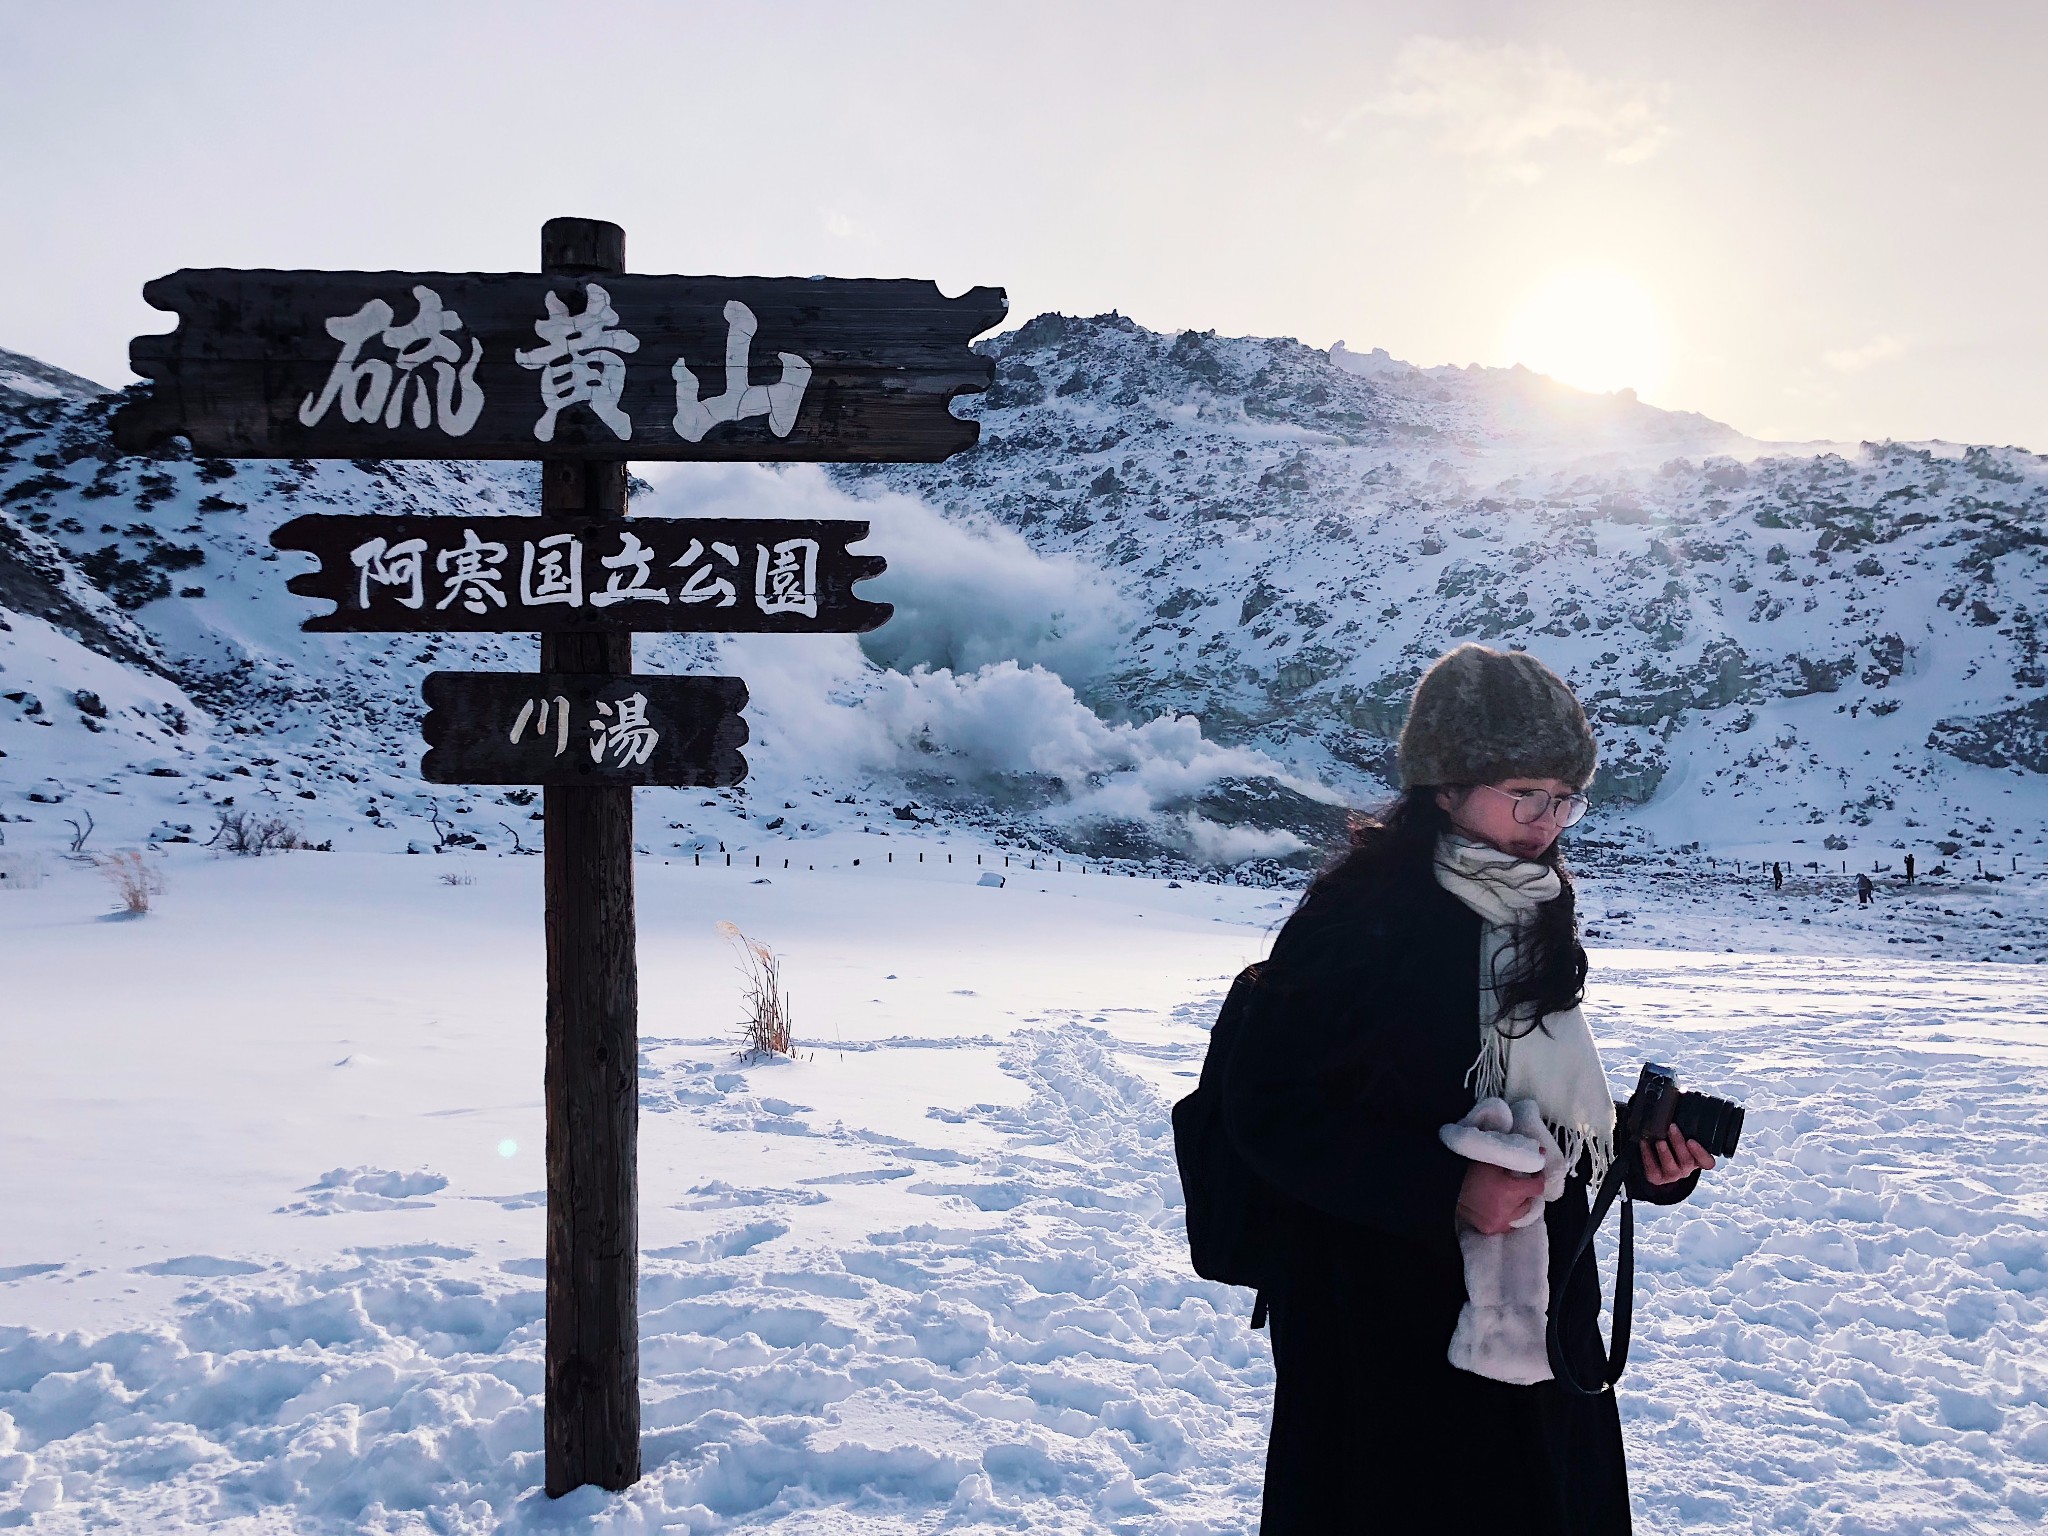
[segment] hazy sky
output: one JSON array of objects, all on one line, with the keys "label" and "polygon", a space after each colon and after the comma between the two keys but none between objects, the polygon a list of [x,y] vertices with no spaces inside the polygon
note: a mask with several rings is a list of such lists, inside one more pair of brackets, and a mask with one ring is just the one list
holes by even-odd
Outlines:
[{"label": "hazy sky", "polygon": [[0,0],[0,343],[110,383],[126,382],[126,338],[168,321],[138,297],[145,279],[184,266],[532,270],[544,218],[575,213],[623,223],[635,271],[914,276],[1007,286],[1014,315],[1118,309],[1148,326],[1337,339],[1425,364],[1526,361],[1587,385],[1636,384],[1653,403],[1698,410],[1766,437],[1943,438],[2048,447],[2048,304],[2043,297],[2046,6],[1897,3],[1414,4],[1277,0],[1054,3],[457,3]]}]

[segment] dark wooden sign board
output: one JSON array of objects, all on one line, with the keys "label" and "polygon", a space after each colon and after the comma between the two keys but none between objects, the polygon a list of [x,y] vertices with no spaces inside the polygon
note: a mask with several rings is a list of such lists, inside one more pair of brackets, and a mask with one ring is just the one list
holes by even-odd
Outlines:
[{"label": "dark wooden sign board", "polygon": [[637,974],[632,795],[635,784],[732,784],[745,775],[741,680],[634,675],[631,636],[641,630],[860,632],[885,621],[890,609],[851,594],[883,561],[849,552],[864,522],[627,519],[627,460],[934,462],[975,443],[979,426],[950,415],[949,401],[990,384],[994,370],[968,343],[1007,312],[1002,291],[982,287],[948,300],[930,282],[624,276],[624,231],[600,220],[553,219],[542,229],[542,274],[183,271],[146,285],[144,297],[181,318],[175,331],[134,339],[130,364],[150,385],[114,415],[115,444],[136,453],[182,435],[196,453],[232,457],[540,459],[540,517],[299,517],[278,530],[272,542],[320,557],[290,588],[338,605],[306,630],[538,631],[541,675],[440,673],[426,679],[429,781],[543,784],[546,975],[547,1249],[544,1436],[546,1493],[557,1497],[586,1482],[621,1490],[640,1477],[637,1242]]},{"label": "dark wooden sign board", "polygon": [[950,414],[953,397],[989,387],[994,365],[967,345],[1006,313],[1002,292],[982,287],[953,299],[923,281],[632,276],[590,270],[572,275],[183,270],[145,285],[145,300],[180,317],[171,333],[135,338],[130,365],[154,386],[146,400],[122,407],[112,423],[117,445],[140,452],[173,434],[187,436],[196,452],[222,456],[470,458],[624,457],[636,460],[937,461],[975,443],[979,426]]},{"label": "dark wooden sign board", "polygon": [[741,749],[750,734],[740,714],[749,697],[742,679],[712,676],[470,673],[434,672],[423,681],[425,753],[422,776],[434,783],[493,785],[725,786],[739,784],[747,772]]},{"label": "dark wooden sign board", "polygon": [[869,524],[850,520],[692,519],[635,518],[604,522],[524,516],[314,515],[292,519],[270,535],[273,546],[317,555],[321,568],[289,579],[290,591],[336,603],[335,612],[305,620],[306,630],[538,632],[582,631],[865,632],[885,623],[893,609],[855,596],[852,586],[885,570],[882,558],[848,553],[847,546],[868,537]]}]

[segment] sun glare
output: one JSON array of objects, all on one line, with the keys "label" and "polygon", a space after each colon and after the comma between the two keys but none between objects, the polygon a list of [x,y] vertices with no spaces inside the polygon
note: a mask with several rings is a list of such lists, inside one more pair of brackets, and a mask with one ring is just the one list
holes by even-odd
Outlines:
[{"label": "sun glare", "polygon": [[1580,268],[1557,273],[1528,296],[1503,342],[1507,360],[1581,389],[1602,393],[1628,387],[1644,397],[1657,394],[1663,386],[1668,360],[1667,333],[1655,303],[1639,284],[1621,272],[1603,268]]}]

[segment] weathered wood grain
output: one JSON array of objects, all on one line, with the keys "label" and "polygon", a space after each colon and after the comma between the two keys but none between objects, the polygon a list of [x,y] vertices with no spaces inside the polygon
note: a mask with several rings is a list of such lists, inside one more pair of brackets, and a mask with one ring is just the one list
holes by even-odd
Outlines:
[{"label": "weathered wood grain", "polygon": [[420,770],[429,783],[490,785],[720,786],[741,783],[748,768],[740,750],[749,735],[740,713],[749,698],[743,680],[729,677],[554,672],[541,674],[434,672],[424,680],[426,752]]},{"label": "weathered wood grain", "polygon": [[[464,458],[615,457],[637,460],[936,461],[975,443],[979,426],[951,415],[950,400],[989,387],[994,367],[968,344],[1006,315],[1003,291],[985,287],[948,299],[929,281],[907,280],[621,275],[579,264],[554,274],[183,270],[145,284],[144,298],[181,319],[173,332],[134,338],[130,365],[151,387],[115,415],[116,444],[135,453],[181,434],[201,453],[230,457]],[[622,378],[610,417],[586,402],[563,405],[542,437],[544,367],[520,362],[548,349],[536,322],[547,322],[551,295],[573,319],[586,313],[595,283],[635,346],[613,340],[582,355],[610,354]],[[696,441],[677,428],[679,401],[723,398],[734,302],[744,306],[755,326],[740,379],[763,412],[704,424]],[[359,343],[347,390],[332,392],[345,342],[328,328],[381,303],[388,321]],[[782,353],[801,359],[808,373],[790,421],[766,412],[770,388],[786,381]],[[437,310],[421,305],[422,288],[460,323],[390,340]],[[372,364],[384,364],[389,388],[377,390]],[[349,403],[369,409],[370,418],[346,420]],[[674,373],[679,360],[696,378],[691,388]],[[446,410],[438,391],[446,362]]]},{"label": "weathered wood grain", "polygon": [[[306,631],[397,632],[865,632],[887,621],[894,609],[854,595],[854,585],[887,569],[881,557],[849,553],[848,546],[869,536],[865,521],[817,519],[700,519],[314,514],[290,520],[270,536],[274,546],[318,556],[320,569],[289,578],[291,592],[335,603],[335,610],[305,620]],[[606,567],[630,551],[637,559]]]},{"label": "weathered wood grain", "polygon": [[[587,1483],[618,1491],[638,1480],[641,1469],[639,1376],[637,1150],[637,924],[633,861],[633,789],[617,785],[550,785],[543,790],[546,978],[547,982],[545,1095],[547,1184],[543,1442],[545,1492],[557,1497]],[[542,465],[542,515],[590,525],[624,518],[629,475],[620,461],[550,460]],[[542,266],[553,272],[624,266],[624,233],[605,221],[556,218],[543,227]],[[632,634],[586,632],[542,635],[540,671],[605,678],[632,673]]]}]

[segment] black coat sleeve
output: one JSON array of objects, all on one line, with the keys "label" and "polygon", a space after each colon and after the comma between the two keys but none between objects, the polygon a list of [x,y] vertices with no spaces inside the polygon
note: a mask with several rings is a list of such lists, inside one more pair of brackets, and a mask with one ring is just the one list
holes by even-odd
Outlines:
[{"label": "black coat sleeve", "polygon": [[1642,1176],[1639,1167],[1632,1163],[1627,1176],[1628,1192],[1632,1200],[1653,1205],[1666,1206],[1678,1204],[1688,1199],[1696,1189],[1699,1178],[1699,1170],[1676,1182],[1660,1186],[1651,1183]]},{"label": "black coat sleeve", "polygon": [[[1699,1179],[1699,1170],[1672,1184],[1657,1186],[1642,1175],[1639,1157],[1630,1156],[1625,1177],[1628,1196],[1631,1200],[1651,1205],[1668,1206],[1684,1202],[1695,1192]],[[1626,1123],[1627,1104],[1616,1101],[1615,1108],[1617,1128]],[[1618,1148],[1617,1153],[1633,1153],[1635,1148]]]},{"label": "black coat sleeve", "polygon": [[1252,1168],[1285,1196],[1324,1215],[1382,1232],[1404,1235],[1451,1228],[1466,1164],[1442,1144],[1437,1131],[1446,1117],[1440,1095],[1413,1080],[1413,1051],[1403,1033],[1419,1030],[1425,1021],[1403,1016],[1397,988],[1389,984],[1393,939],[1385,928],[1358,923],[1355,913],[1321,913],[1304,908],[1283,932],[1248,1002],[1243,1035],[1231,1057],[1223,1082],[1223,1113],[1228,1132]]}]

